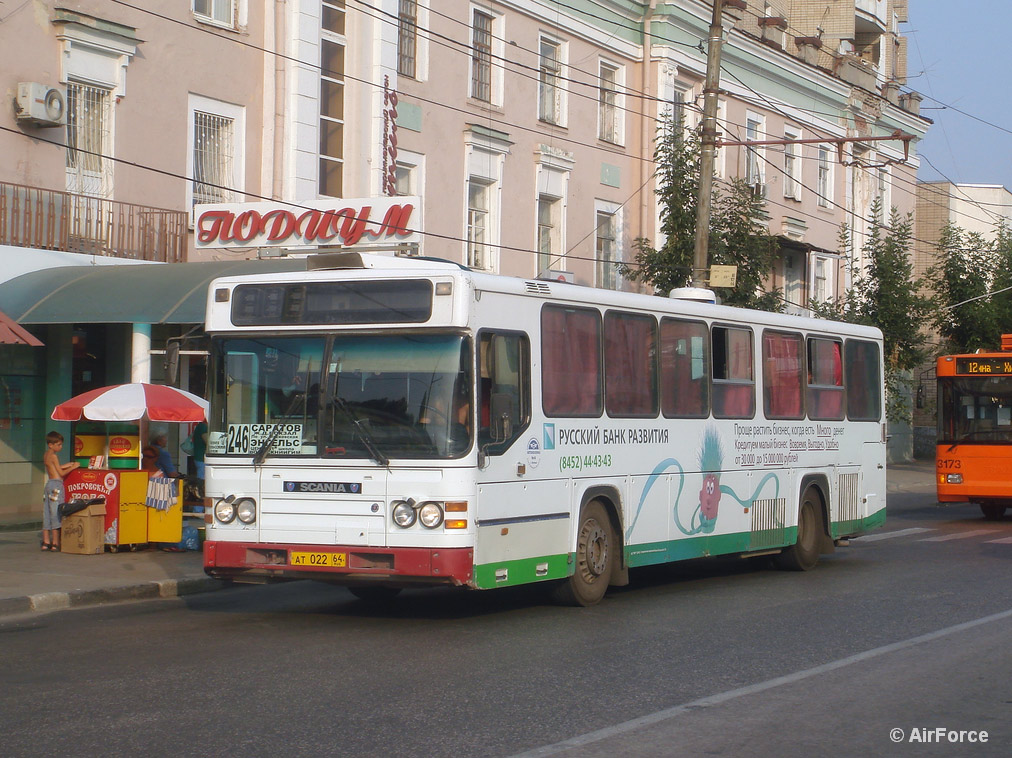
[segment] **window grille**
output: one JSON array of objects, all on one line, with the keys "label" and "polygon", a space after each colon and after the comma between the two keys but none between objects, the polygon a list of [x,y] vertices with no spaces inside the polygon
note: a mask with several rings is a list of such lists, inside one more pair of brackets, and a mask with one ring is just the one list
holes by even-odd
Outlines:
[{"label": "window grille", "polygon": [[399,0],[398,29],[398,74],[412,78],[416,78],[417,30],[417,0]]},{"label": "window grille", "polygon": [[235,127],[233,119],[214,114],[194,110],[193,169],[193,204],[204,203],[220,203],[232,201],[235,195],[233,188],[234,180],[234,136]]},{"label": "window grille", "polygon": [[67,188],[70,192],[109,199],[112,195],[111,124],[111,108],[112,100],[110,90],[76,83],[69,83],[67,95]]},{"label": "window grille", "polygon": [[471,96],[476,99],[487,102],[491,102],[491,69],[493,17],[475,10],[473,19],[472,36],[472,69]]}]

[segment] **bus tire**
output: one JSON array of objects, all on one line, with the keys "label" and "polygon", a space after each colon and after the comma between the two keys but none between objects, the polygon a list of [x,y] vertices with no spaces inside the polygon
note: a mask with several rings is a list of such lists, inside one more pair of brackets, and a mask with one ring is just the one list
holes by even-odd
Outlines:
[{"label": "bus tire", "polygon": [[364,602],[371,603],[382,603],[391,601],[401,592],[401,588],[378,585],[374,586],[349,586],[348,589],[352,595]]},{"label": "bus tire", "polygon": [[979,503],[983,515],[986,520],[993,521],[1001,520],[1004,516],[1007,507],[999,503]]},{"label": "bus tire", "polygon": [[566,605],[587,607],[597,604],[606,593],[613,571],[617,547],[614,531],[607,511],[600,501],[592,500],[581,509],[577,538],[574,574],[555,587],[554,596],[557,601]]},{"label": "bus tire", "polygon": [[799,511],[796,543],[776,556],[775,561],[778,568],[795,571],[809,571],[817,565],[820,552],[820,544],[822,536],[822,523],[820,499],[813,487],[809,487],[805,491]]}]

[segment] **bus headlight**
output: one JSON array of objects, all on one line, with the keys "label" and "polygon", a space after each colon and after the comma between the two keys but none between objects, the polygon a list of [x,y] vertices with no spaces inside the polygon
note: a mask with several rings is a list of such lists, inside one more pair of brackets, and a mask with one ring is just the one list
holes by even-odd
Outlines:
[{"label": "bus headlight", "polygon": [[395,501],[392,511],[392,519],[396,525],[403,528],[407,528],[413,525],[417,518],[417,512],[414,507],[414,501],[409,500],[407,501]]},{"label": "bus headlight", "polygon": [[951,484],[963,484],[963,478],[961,473],[950,473],[946,475],[946,483]]},{"label": "bus headlight", "polygon": [[220,522],[226,524],[230,523],[236,518],[236,508],[234,503],[231,498],[219,500],[214,507],[214,514],[216,519]]},{"label": "bus headlight", "polygon": [[242,498],[236,504],[235,510],[239,521],[245,524],[252,524],[256,519],[256,505],[254,500],[250,498]]},{"label": "bus headlight", "polygon": [[422,525],[427,528],[432,529],[438,527],[443,521],[443,510],[439,503],[429,501],[425,503],[419,508],[418,517]]}]

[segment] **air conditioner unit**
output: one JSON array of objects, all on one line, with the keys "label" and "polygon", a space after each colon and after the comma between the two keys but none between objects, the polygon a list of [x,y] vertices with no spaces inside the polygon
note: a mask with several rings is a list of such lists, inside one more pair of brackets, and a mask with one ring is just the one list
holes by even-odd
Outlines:
[{"label": "air conditioner unit", "polygon": [[17,121],[41,127],[58,127],[66,124],[66,95],[64,89],[33,82],[22,82],[18,84],[17,105]]}]

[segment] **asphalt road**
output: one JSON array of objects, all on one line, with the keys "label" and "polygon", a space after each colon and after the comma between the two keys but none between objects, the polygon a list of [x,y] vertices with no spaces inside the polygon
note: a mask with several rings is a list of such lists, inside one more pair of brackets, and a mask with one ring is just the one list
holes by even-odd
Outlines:
[{"label": "asphalt road", "polygon": [[[886,755],[1006,756],[1012,752],[1012,657],[1008,652],[1012,626],[1012,521],[987,523],[969,506],[941,508],[930,493],[890,493],[887,527],[842,549],[807,574],[780,572],[739,560],[714,560],[634,572],[632,586],[611,591],[603,603],[591,609],[556,608],[531,588],[482,593],[442,590],[407,591],[387,609],[365,605],[340,588],[311,584],[242,588],[205,595],[60,612],[0,623],[0,756],[77,755],[471,756]],[[950,742],[949,732],[986,730],[988,742]]]}]

